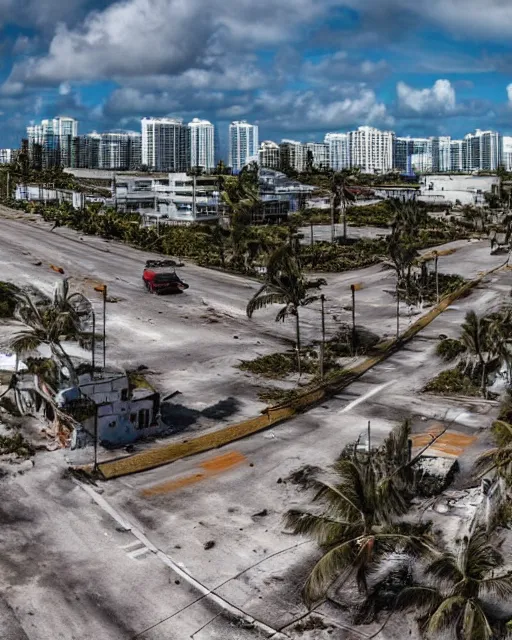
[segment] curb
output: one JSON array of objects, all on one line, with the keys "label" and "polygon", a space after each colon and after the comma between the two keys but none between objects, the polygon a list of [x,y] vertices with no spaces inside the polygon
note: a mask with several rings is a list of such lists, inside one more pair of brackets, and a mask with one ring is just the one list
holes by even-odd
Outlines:
[{"label": "curb", "polygon": [[[167,444],[132,455],[110,460],[99,464],[99,470],[103,479],[107,480],[152,469],[192,455],[215,449],[269,428],[290,419],[298,414],[314,407],[337,393],[396,352],[443,312],[454,302],[482,282],[484,278],[508,265],[508,259],[505,263],[480,275],[475,279],[464,284],[457,290],[444,297],[438,304],[412,324],[400,337],[387,343],[382,353],[372,357],[344,372],[340,377],[306,390],[296,398],[283,404],[270,406],[264,411],[263,415],[201,435],[197,437]],[[76,467],[87,473],[91,473],[92,465]]]}]

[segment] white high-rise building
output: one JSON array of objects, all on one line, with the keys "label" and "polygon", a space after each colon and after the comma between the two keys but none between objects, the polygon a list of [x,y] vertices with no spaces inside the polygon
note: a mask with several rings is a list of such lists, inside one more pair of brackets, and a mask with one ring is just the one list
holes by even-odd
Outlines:
[{"label": "white high-rise building", "polygon": [[464,140],[450,140],[450,170],[454,172],[460,172],[464,170],[464,155],[463,151],[464,145]]},{"label": "white high-rise building", "polygon": [[190,154],[191,152],[190,162],[191,168],[199,167],[206,171],[210,171],[214,169],[215,165],[215,139],[214,126],[210,121],[194,118],[188,125],[190,129]]},{"label": "white high-rise building", "polygon": [[450,151],[451,147],[451,138],[447,136],[432,137],[432,170],[435,172],[449,172],[451,169],[451,155]]},{"label": "white high-rise building", "polygon": [[190,168],[190,129],[181,119],[167,118],[143,118],[141,122],[142,134],[142,164],[152,170],[168,172],[184,172]]},{"label": "white high-rise building", "polygon": [[326,170],[329,166],[329,145],[325,143],[310,142],[305,144],[306,166],[311,158],[313,168],[322,169]]},{"label": "white high-rise building", "polygon": [[493,131],[482,131],[477,129],[474,134],[468,134],[464,137],[463,144],[463,162],[464,170],[469,172],[481,170],[494,171],[498,169],[503,164],[503,143],[501,134]]},{"label": "white high-rise building", "polygon": [[61,116],[51,119],[43,119],[39,125],[32,125],[27,127],[27,136],[31,153],[34,159],[35,149],[36,146],[40,147],[41,151],[40,161],[43,168],[61,165],[65,167],[70,167],[74,165],[73,150],[73,139],[78,136],[78,121],[74,118]]},{"label": "white high-rise building", "polygon": [[324,142],[328,145],[329,167],[334,170],[338,171],[350,166],[349,137],[347,133],[328,133],[325,135]]},{"label": "white high-rise building", "polygon": [[512,171],[512,136],[503,136],[503,164],[504,168],[508,171]]},{"label": "white high-rise building", "polygon": [[349,142],[350,162],[352,167],[359,167],[363,173],[386,173],[392,170],[393,166],[393,147],[395,135],[392,131],[383,131],[367,126],[362,126],[356,131],[348,132]]},{"label": "white high-rise building", "polygon": [[258,148],[259,144],[258,137],[258,126],[249,124],[247,121],[234,121],[229,126],[229,166],[236,172],[240,171],[243,167],[253,161],[258,161]]},{"label": "white high-rise building", "polygon": [[272,141],[263,141],[260,146],[259,151],[259,163],[262,168],[266,168],[278,170],[280,167],[280,149],[279,145]]},{"label": "white high-rise building", "polygon": [[9,148],[3,148],[5,149],[0,149],[0,164],[7,164],[11,162],[14,158],[14,150]]},{"label": "white high-rise building", "polygon": [[288,170],[292,170],[300,173],[301,172],[305,171],[307,158],[305,145],[298,141],[283,139],[279,145],[281,166],[284,171]]}]

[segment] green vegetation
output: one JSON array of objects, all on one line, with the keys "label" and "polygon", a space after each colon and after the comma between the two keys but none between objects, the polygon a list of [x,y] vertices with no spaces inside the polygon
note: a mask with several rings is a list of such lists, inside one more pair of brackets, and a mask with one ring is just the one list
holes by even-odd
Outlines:
[{"label": "green vegetation", "polygon": [[424,389],[425,392],[448,395],[454,394],[468,396],[476,396],[480,395],[480,388],[476,385],[471,377],[465,374],[463,366],[460,365],[455,368],[443,371],[434,378],[428,382]]},{"label": "green vegetation", "polygon": [[[242,361],[238,368],[245,371],[271,379],[281,379],[298,372],[298,365],[296,353],[291,352],[277,353],[262,356],[250,361]],[[318,358],[316,352],[308,349],[302,351],[301,358],[301,373],[313,374],[318,371]]]},{"label": "green vegetation", "polygon": [[431,552],[431,543],[427,525],[413,525],[400,520],[408,511],[411,496],[412,464],[409,455],[410,426],[406,421],[392,432],[377,451],[363,452],[355,448],[349,456],[340,456],[332,467],[333,480],[325,481],[317,478],[312,480],[316,495],[314,500],[320,506],[312,512],[290,509],[286,515],[286,525],[296,535],[308,536],[317,542],[322,552],[322,556],[313,569],[304,587],[303,593],[306,603],[310,606],[325,596],[328,588],[337,578],[342,577],[344,581],[353,576],[360,591],[366,596],[370,595],[368,579],[390,553],[399,552],[417,557]]},{"label": "green vegetation", "polygon": [[436,354],[444,360],[450,362],[458,358],[461,354],[465,352],[465,347],[460,340],[456,339],[447,338],[440,341],[436,348]]},{"label": "green vegetation", "polygon": [[7,282],[0,282],[0,318],[9,318],[13,317],[17,302],[17,295],[19,292],[19,288],[12,284]]},{"label": "green vegetation", "polygon": [[127,371],[128,376],[129,386],[132,390],[137,388],[141,388],[153,391],[155,391],[154,387],[151,384],[147,379],[145,375],[139,371]]},{"label": "green vegetation", "polygon": [[13,454],[20,458],[30,458],[34,453],[34,449],[24,438],[20,433],[17,433],[12,436],[0,435],[0,455]]}]

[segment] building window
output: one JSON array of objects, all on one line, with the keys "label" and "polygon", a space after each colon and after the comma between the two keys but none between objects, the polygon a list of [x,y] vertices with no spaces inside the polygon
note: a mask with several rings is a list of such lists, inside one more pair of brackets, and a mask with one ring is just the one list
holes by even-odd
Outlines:
[{"label": "building window", "polygon": [[125,402],[126,401],[128,400],[128,389],[125,388],[121,390],[121,401]]},{"label": "building window", "polygon": [[136,427],[140,430],[148,428],[150,423],[150,414],[149,409],[142,409],[139,411],[138,418],[138,427]]}]

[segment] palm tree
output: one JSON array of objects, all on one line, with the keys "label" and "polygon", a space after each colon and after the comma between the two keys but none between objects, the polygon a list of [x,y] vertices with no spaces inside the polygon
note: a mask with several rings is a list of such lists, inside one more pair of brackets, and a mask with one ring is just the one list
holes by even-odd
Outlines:
[{"label": "palm tree", "polygon": [[480,477],[484,476],[494,471],[496,471],[500,476],[505,478],[509,483],[512,482],[512,424],[499,420],[493,424],[500,429],[499,444],[480,455],[476,462],[476,471]]},{"label": "palm tree", "polygon": [[368,594],[368,575],[377,568],[384,557],[394,551],[401,551],[415,556],[428,552],[430,548],[425,526],[419,528],[396,520],[408,510],[408,498],[404,483],[407,473],[406,468],[409,464],[407,437],[409,427],[407,422],[389,436],[380,452],[376,455],[370,451],[362,455],[355,450],[350,457],[340,457],[333,467],[336,478],[335,482],[315,480],[316,494],[313,502],[319,502],[323,508],[312,513],[295,510],[287,511],[286,524],[295,534],[309,536],[318,543],[323,552],[321,559],[315,565],[302,591],[306,602],[309,606],[323,597],[332,583],[339,577],[344,581],[354,574],[360,590]]},{"label": "palm tree", "polygon": [[339,220],[339,213],[341,208],[343,220],[343,239],[346,240],[347,236],[347,228],[346,211],[348,202],[355,202],[355,197],[349,189],[349,185],[354,183],[355,177],[354,171],[350,169],[345,169],[331,174],[329,186],[330,193],[331,215],[331,241],[334,242],[334,223]]},{"label": "palm tree", "polygon": [[472,363],[473,372],[476,365],[480,366],[481,378],[481,390],[483,395],[486,395],[487,372],[488,365],[492,359],[496,357],[496,352],[498,344],[494,338],[497,337],[495,331],[491,330],[491,323],[484,317],[480,317],[473,311],[469,311],[466,315],[463,325],[460,339],[465,348],[468,366]]},{"label": "palm tree", "polygon": [[276,315],[276,322],[283,321],[290,315],[295,317],[296,325],[296,340],[299,376],[301,372],[301,351],[299,308],[309,305],[318,300],[318,296],[313,296],[308,293],[312,289],[318,289],[327,284],[325,280],[321,279],[309,282],[304,276],[298,258],[289,246],[285,245],[278,249],[269,257],[265,282],[247,304],[246,314],[250,319],[254,312],[271,304],[279,304],[284,305]]},{"label": "palm tree", "polygon": [[485,596],[492,596],[506,602],[512,597],[512,572],[496,575],[495,571],[504,565],[504,560],[484,531],[477,531],[469,537],[465,537],[457,555],[445,553],[429,564],[425,572],[430,581],[429,585],[409,587],[403,590],[397,600],[397,609],[421,611],[420,625],[425,634],[429,636],[443,633],[442,637],[452,637],[458,640],[489,640],[503,636],[496,630],[497,622],[493,617],[491,609]]},{"label": "palm tree", "polygon": [[70,380],[75,386],[79,382],[72,361],[62,345],[62,340],[76,339],[81,335],[81,330],[74,313],[69,310],[63,310],[57,305],[38,305],[27,293],[19,293],[18,302],[14,317],[26,327],[14,336],[11,342],[11,347],[17,355],[33,351],[43,344],[50,348],[52,355],[61,365],[67,368]]}]

